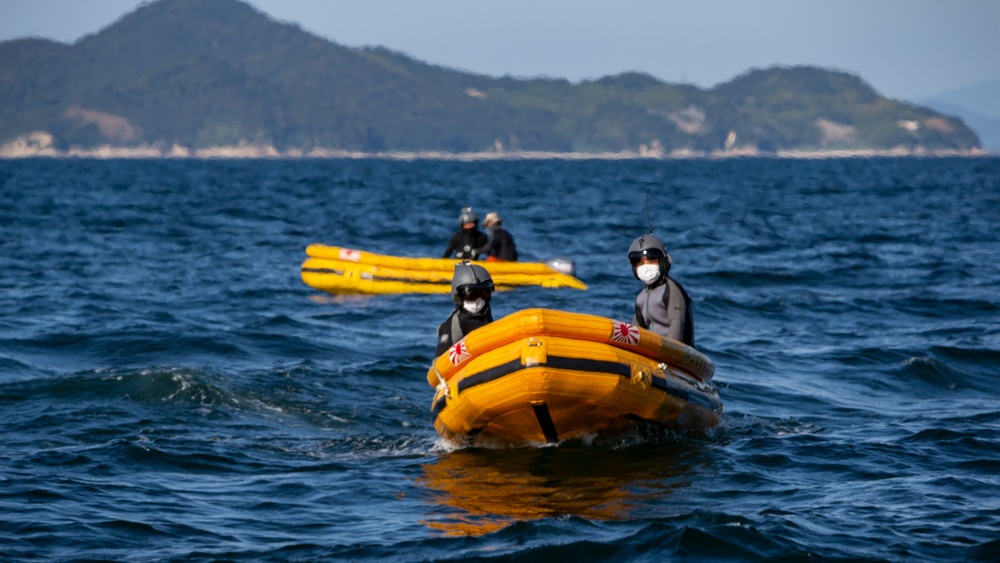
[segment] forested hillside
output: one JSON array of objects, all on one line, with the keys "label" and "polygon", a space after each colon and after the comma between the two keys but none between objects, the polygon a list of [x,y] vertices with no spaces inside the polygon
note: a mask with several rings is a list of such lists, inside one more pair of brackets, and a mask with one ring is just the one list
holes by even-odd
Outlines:
[{"label": "forested hillside", "polygon": [[471,74],[427,64],[382,48],[348,48],[273,19],[238,0],[160,0],[146,4],[106,28],[71,45],[30,38],[0,43],[0,146],[59,149],[105,147],[151,147],[161,151],[237,145],[269,146],[278,151],[338,150],[372,152],[403,151],[512,151],[601,152],[639,151],[667,154],[837,149],[969,150],[980,147],[976,135],[959,119],[879,95],[859,76],[812,67],[755,69],[711,89],[665,83],[647,75],[630,73],[577,83],[554,79],[518,79]]}]

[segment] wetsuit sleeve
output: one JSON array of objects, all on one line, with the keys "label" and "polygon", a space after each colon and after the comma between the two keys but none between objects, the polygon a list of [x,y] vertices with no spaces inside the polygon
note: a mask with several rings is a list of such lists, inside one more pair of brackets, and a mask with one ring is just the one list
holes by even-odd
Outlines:
[{"label": "wetsuit sleeve", "polygon": [[489,246],[489,254],[506,261],[517,261],[518,256],[512,236],[506,230],[496,230]]},{"label": "wetsuit sleeve", "polygon": [[678,288],[683,296],[685,305],[685,312],[683,336],[682,342],[690,346],[694,347],[694,324],[690,297],[684,288],[678,283]]},{"label": "wetsuit sleeve", "polygon": [[460,241],[460,237],[459,233],[454,233],[449,240],[448,245],[441,258],[449,258],[459,245]]},{"label": "wetsuit sleeve", "polygon": [[668,280],[668,286],[669,296],[667,302],[667,316],[669,323],[669,328],[666,337],[682,342],[684,341],[685,323],[687,316],[687,305],[685,297],[678,285],[672,280]]},{"label": "wetsuit sleeve", "polygon": [[645,321],[641,313],[640,307],[638,303],[638,297],[634,306],[634,315],[632,320],[632,324],[641,328],[648,329],[648,325]]},{"label": "wetsuit sleeve", "polygon": [[486,246],[479,250],[483,255],[498,257],[497,250],[498,246],[498,242],[495,236],[490,238]]},{"label": "wetsuit sleeve", "polygon": [[435,351],[435,357],[439,356],[446,351],[453,344],[452,340],[450,327],[451,323],[451,314],[438,328],[437,334],[438,340]]},{"label": "wetsuit sleeve", "polygon": [[490,254],[491,248],[491,242],[485,233],[479,232],[474,242],[472,251],[473,259],[479,259],[480,256]]},{"label": "wetsuit sleeve", "polygon": [[505,242],[504,247],[501,252],[502,252],[501,257],[506,260],[513,261],[518,261],[518,255],[517,250],[512,236],[508,233],[505,238]]}]

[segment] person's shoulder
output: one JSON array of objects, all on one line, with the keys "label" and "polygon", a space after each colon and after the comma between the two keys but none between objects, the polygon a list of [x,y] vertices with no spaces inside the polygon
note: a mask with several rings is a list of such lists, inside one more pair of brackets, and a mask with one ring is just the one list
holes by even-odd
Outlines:
[{"label": "person's shoulder", "polygon": [[690,294],[682,284],[676,280],[672,278],[668,277],[669,282],[673,284],[676,287],[680,294],[684,297],[685,301],[690,301]]},{"label": "person's shoulder", "polygon": [[453,309],[443,322],[440,323],[438,327],[439,331],[448,326],[452,322],[452,317],[459,313],[459,309]]}]

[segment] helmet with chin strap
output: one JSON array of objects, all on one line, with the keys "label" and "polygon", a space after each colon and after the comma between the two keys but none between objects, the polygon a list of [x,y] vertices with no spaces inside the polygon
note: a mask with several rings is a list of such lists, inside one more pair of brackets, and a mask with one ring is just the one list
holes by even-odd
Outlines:
[{"label": "helmet with chin strap", "polygon": [[454,303],[459,306],[465,301],[471,298],[482,297],[489,303],[494,287],[493,281],[487,270],[479,265],[465,261],[455,265],[455,269],[452,281],[452,294]]},{"label": "helmet with chin strap", "polygon": [[632,268],[633,274],[637,276],[636,270],[640,260],[644,258],[650,258],[658,260],[661,275],[664,276],[668,274],[672,260],[662,239],[650,233],[641,236],[634,240],[628,250],[627,256]]}]

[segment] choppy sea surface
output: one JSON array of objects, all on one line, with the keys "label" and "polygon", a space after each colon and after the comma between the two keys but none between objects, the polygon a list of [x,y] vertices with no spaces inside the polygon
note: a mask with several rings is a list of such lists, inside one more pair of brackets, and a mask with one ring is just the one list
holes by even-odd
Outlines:
[{"label": "choppy sea surface", "polygon": [[[422,161],[344,160],[252,161],[0,160],[0,559],[7,561],[314,561],[322,560],[479,561],[1000,561],[1000,158],[875,158],[826,160]],[[496,318],[526,307],[547,307],[629,320],[637,287],[624,256],[631,240],[651,227],[671,248],[674,275],[693,297],[698,348],[714,360],[724,421],[709,433],[507,450],[453,449],[432,428],[426,371],[432,359],[436,327],[453,307],[448,295],[334,296],[313,290],[298,277],[306,245],[317,242],[404,256],[440,256],[463,206],[501,212],[525,259],[572,257],[589,291],[528,288],[497,294],[493,307]]]}]

